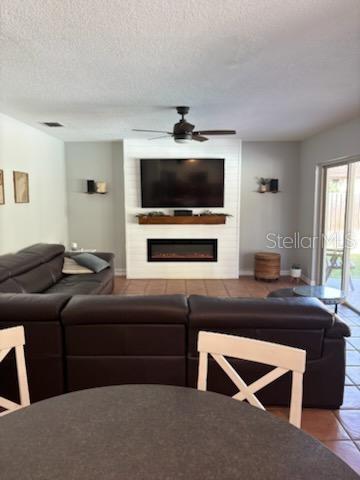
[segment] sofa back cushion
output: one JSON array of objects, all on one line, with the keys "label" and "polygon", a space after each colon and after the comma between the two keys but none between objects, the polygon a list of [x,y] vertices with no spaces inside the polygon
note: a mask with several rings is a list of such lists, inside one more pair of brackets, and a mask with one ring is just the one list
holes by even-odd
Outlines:
[{"label": "sofa back cushion", "polygon": [[322,354],[323,342],[326,330],[332,326],[334,321],[328,310],[324,308],[319,300],[311,298],[278,298],[256,299],[209,297],[193,295],[189,297],[189,322],[188,349],[189,355],[197,356],[197,339],[199,330],[213,331],[247,337],[291,346],[304,349],[307,353],[307,360],[320,358]]},{"label": "sofa back cushion", "polygon": [[23,293],[23,288],[15,281],[11,278],[10,278],[0,282],[0,293]]},{"label": "sofa back cushion", "polygon": [[114,384],[137,383],[156,383],[178,385],[186,385],[186,334],[188,306],[186,297],[182,295],[144,296],[134,296],[130,297],[101,295],[95,296],[77,295],[72,298],[62,313],[62,319],[65,335],[68,390],[74,390]]},{"label": "sofa back cushion", "polygon": [[17,254],[9,254],[0,256],[0,293],[39,293],[47,289],[55,283],[61,278],[64,253],[64,246],[55,244],[37,244],[19,251]]},{"label": "sofa back cushion", "polygon": [[147,296],[136,296],[130,297],[99,295],[95,297],[84,295],[77,295],[72,298],[62,313],[62,319],[65,329],[67,351],[69,355],[185,355],[186,347],[187,301],[185,296],[181,295]]},{"label": "sofa back cushion", "polygon": [[26,272],[16,276],[12,278],[17,284],[21,286],[23,293],[40,293],[47,289],[55,283],[54,278],[47,264],[43,264],[36,267]]}]

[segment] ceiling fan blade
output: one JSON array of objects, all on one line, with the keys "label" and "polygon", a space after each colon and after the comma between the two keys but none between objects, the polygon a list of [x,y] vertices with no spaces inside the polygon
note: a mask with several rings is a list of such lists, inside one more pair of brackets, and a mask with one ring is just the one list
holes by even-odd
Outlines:
[{"label": "ceiling fan blade", "polygon": [[201,131],[197,131],[193,132],[193,134],[206,135],[229,135],[236,134],[236,131],[234,130],[199,130]]},{"label": "ceiling fan blade", "polygon": [[146,132],[159,133],[163,133],[171,135],[172,133],[173,132],[161,131],[155,130],[139,129],[132,129],[132,131],[141,132]]},{"label": "ceiling fan blade", "polygon": [[192,136],[192,140],[198,141],[201,142],[207,141],[209,140],[205,137],[198,134],[193,134]]},{"label": "ceiling fan blade", "polygon": [[160,136],[149,138],[149,140],[153,140],[165,138],[169,138],[173,135],[162,135]]}]

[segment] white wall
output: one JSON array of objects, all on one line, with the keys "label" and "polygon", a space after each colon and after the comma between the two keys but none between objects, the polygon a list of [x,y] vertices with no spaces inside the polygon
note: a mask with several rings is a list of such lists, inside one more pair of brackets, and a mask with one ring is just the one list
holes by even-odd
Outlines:
[{"label": "white wall", "polygon": [[[0,169],[4,170],[5,196],[6,204],[0,206],[0,254],[14,251],[38,242],[67,244],[67,226],[65,172],[64,147],[63,142],[0,113]],[[27,172],[29,176],[30,204],[14,204],[13,170]]]},{"label": "white wall", "polygon": [[[299,230],[302,236],[310,236],[317,235],[318,231],[318,184],[317,179],[318,167],[321,163],[328,162],[344,157],[360,155],[360,116],[353,120],[313,136],[301,143],[300,176],[299,215]],[[316,258],[314,249],[301,249],[298,253],[298,257],[304,273],[308,280],[314,282],[316,281]]]},{"label": "white wall", "polygon": [[[236,139],[228,140],[213,139],[205,143],[176,144],[173,139],[156,141],[140,140],[124,140],[124,147],[125,201],[127,273],[128,278],[238,278],[239,267],[239,205],[241,162],[241,141]],[[192,157],[209,158],[225,158],[225,193],[224,208],[214,208],[213,211],[225,212],[234,215],[223,225],[139,225],[134,215],[152,209],[142,209],[140,198],[140,158],[190,158]],[[218,261],[213,263],[190,263],[186,262],[176,263],[151,263],[147,262],[147,238],[218,238]],[[174,210],[160,209],[166,212]],[[195,212],[203,210],[194,208]]]},{"label": "white wall", "polygon": [[[80,247],[115,253],[115,263],[119,273],[123,273],[125,266],[125,247],[124,216],[122,142],[75,142],[66,144],[66,160],[67,182],[68,208],[69,236],[70,242],[77,242]],[[106,181],[108,185],[108,193],[104,195],[86,193],[86,179]]]},{"label": "white wall", "polygon": [[[242,147],[241,203],[240,224],[240,274],[252,274],[254,269],[254,252],[261,251],[277,252],[281,254],[281,270],[285,273],[291,268],[291,264],[296,261],[296,252],[292,249],[268,249],[273,244],[266,239],[268,232],[293,237],[297,228],[298,214],[298,183],[300,142],[243,142]],[[256,182],[256,177],[273,178],[278,178],[280,193],[276,194],[269,193],[261,194],[257,192],[258,186]]]}]

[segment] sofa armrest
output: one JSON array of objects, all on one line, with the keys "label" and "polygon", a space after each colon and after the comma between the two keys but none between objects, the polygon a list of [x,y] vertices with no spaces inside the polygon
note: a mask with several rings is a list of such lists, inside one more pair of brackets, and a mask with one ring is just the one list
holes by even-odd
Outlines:
[{"label": "sofa armrest", "polygon": [[351,336],[351,331],[348,325],[342,321],[338,315],[337,314],[333,314],[333,325],[325,331],[325,336],[328,338],[340,338],[347,337]]}]

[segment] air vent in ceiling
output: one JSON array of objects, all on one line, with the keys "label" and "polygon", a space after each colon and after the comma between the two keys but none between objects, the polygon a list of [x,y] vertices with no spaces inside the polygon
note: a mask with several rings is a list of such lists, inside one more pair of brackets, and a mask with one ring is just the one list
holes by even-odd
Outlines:
[{"label": "air vent in ceiling", "polygon": [[61,127],[65,126],[57,122],[41,122],[43,126],[44,125],[48,127]]}]

